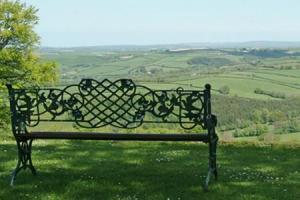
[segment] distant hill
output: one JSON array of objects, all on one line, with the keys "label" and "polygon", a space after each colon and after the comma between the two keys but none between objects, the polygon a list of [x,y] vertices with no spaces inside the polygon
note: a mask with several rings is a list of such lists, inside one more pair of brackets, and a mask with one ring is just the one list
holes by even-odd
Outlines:
[{"label": "distant hill", "polygon": [[205,48],[285,48],[283,49],[292,48],[300,48],[300,42],[271,41],[251,41],[247,42],[231,42],[209,43],[191,43],[173,44],[139,45],[123,45],[101,46],[91,46],[69,47],[41,47],[39,51],[46,52],[69,51],[75,52],[104,51],[139,51],[160,50],[164,50],[171,49],[169,50],[180,49],[185,49],[192,48],[190,49]]}]

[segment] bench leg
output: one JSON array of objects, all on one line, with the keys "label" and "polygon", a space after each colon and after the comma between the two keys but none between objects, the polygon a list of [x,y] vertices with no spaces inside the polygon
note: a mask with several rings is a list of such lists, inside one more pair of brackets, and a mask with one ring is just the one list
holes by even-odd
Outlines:
[{"label": "bench leg", "polygon": [[215,136],[209,143],[209,167],[207,176],[205,180],[204,185],[203,187],[205,191],[208,191],[208,186],[212,175],[214,175],[216,181],[218,177],[217,166],[217,144],[218,138],[215,134]]},{"label": "bench leg", "polygon": [[31,171],[33,175],[36,175],[36,171],[32,163],[31,155],[32,143],[32,138],[31,140],[21,141],[17,141],[18,153],[18,161],[15,169],[12,174],[10,185],[13,186],[16,179],[17,174],[23,169],[24,170],[28,167]]},{"label": "bench leg", "polygon": [[214,140],[212,144],[212,153],[211,158],[212,162],[211,166],[212,165],[213,172],[215,177],[215,181],[216,180],[218,179],[217,164],[217,147],[218,137],[217,137],[215,138],[214,139]]},{"label": "bench leg", "polygon": [[208,170],[208,173],[203,186],[204,191],[208,191],[208,187],[211,177],[212,173],[212,169],[210,167]]}]

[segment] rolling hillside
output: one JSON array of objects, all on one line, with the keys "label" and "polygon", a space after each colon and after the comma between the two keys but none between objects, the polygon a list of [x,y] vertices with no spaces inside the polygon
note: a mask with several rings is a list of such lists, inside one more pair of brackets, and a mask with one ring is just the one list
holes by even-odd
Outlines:
[{"label": "rolling hillside", "polygon": [[121,78],[130,78],[157,88],[161,87],[174,88],[180,86],[196,88],[202,87],[206,83],[211,83],[213,87],[216,91],[225,86],[229,87],[229,95],[259,99],[270,99],[275,98],[270,95],[255,93],[255,89],[260,89],[272,93],[280,93],[287,97],[300,95],[300,54],[298,49],[277,50],[267,49],[190,49],[186,48],[170,49],[157,49],[140,51],[128,50],[129,51],[119,50],[109,51],[95,48],[87,49],[72,49],[43,50],[41,53],[43,58],[57,61],[61,66],[61,84],[79,81],[82,78],[95,78],[99,80],[106,78],[114,79]]}]

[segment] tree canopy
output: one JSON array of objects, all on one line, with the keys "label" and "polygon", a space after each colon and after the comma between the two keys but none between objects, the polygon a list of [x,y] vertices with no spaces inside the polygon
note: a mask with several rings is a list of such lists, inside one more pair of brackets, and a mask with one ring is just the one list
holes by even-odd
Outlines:
[{"label": "tree canopy", "polygon": [[34,84],[49,84],[53,83],[58,79],[57,66],[55,62],[41,62],[40,58],[38,55],[37,50],[40,38],[34,30],[34,28],[38,23],[37,9],[32,6],[29,6],[19,1],[7,0],[0,0],[0,108],[0,128],[1,126],[1,120],[3,121],[3,111],[6,104],[4,98],[6,91],[3,91],[5,82],[10,82],[16,84],[23,84],[27,83]]},{"label": "tree canopy", "polygon": [[39,36],[34,31],[34,26],[38,23],[37,10],[32,6],[28,6],[24,3],[18,1],[0,0],[0,78],[2,83],[7,81],[20,83],[21,82],[39,83],[53,82],[57,80],[57,65],[53,62],[41,62],[37,53],[36,50],[39,44]]}]

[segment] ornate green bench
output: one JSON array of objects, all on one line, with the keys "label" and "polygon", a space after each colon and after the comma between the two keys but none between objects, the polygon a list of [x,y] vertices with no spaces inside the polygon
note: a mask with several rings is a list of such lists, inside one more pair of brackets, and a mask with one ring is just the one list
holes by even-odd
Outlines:
[{"label": "ornate green bench", "polygon": [[[204,189],[208,189],[210,178],[214,175],[217,179],[216,151],[218,138],[215,131],[217,120],[215,115],[211,114],[211,96],[210,92],[211,86],[207,83],[204,90],[184,90],[182,87],[175,90],[153,90],[147,87],[140,85],[136,85],[131,79],[123,79],[112,81],[105,79],[101,82],[91,79],[84,79],[78,84],[70,85],[64,88],[14,88],[9,83],[7,86],[9,93],[12,124],[12,131],[17,142],[18,154],[18,162],[11,179],[11,185],[13,185],[18,173],[23,169],[29,168],[33,174],[37,174],[32,162],[31,155],[32,141],[35,139],[68,139],[91,140],[126,140],[130,141],[134,140],[145,141],[192,141],[196,142],[200,141],[208,143],[208,174],[205,180]],[[158,133],[122,133],[74,132],[30,131],[31,127],[37,127],[42,122],[69,122],[84,128],[100,128],[108,125],[119,128],[132,129],[136,128],[146,123],[167,123],[178,124],[184,130],[199,127],[206,131],[203,133],[170,133],[166,134]]]}]

